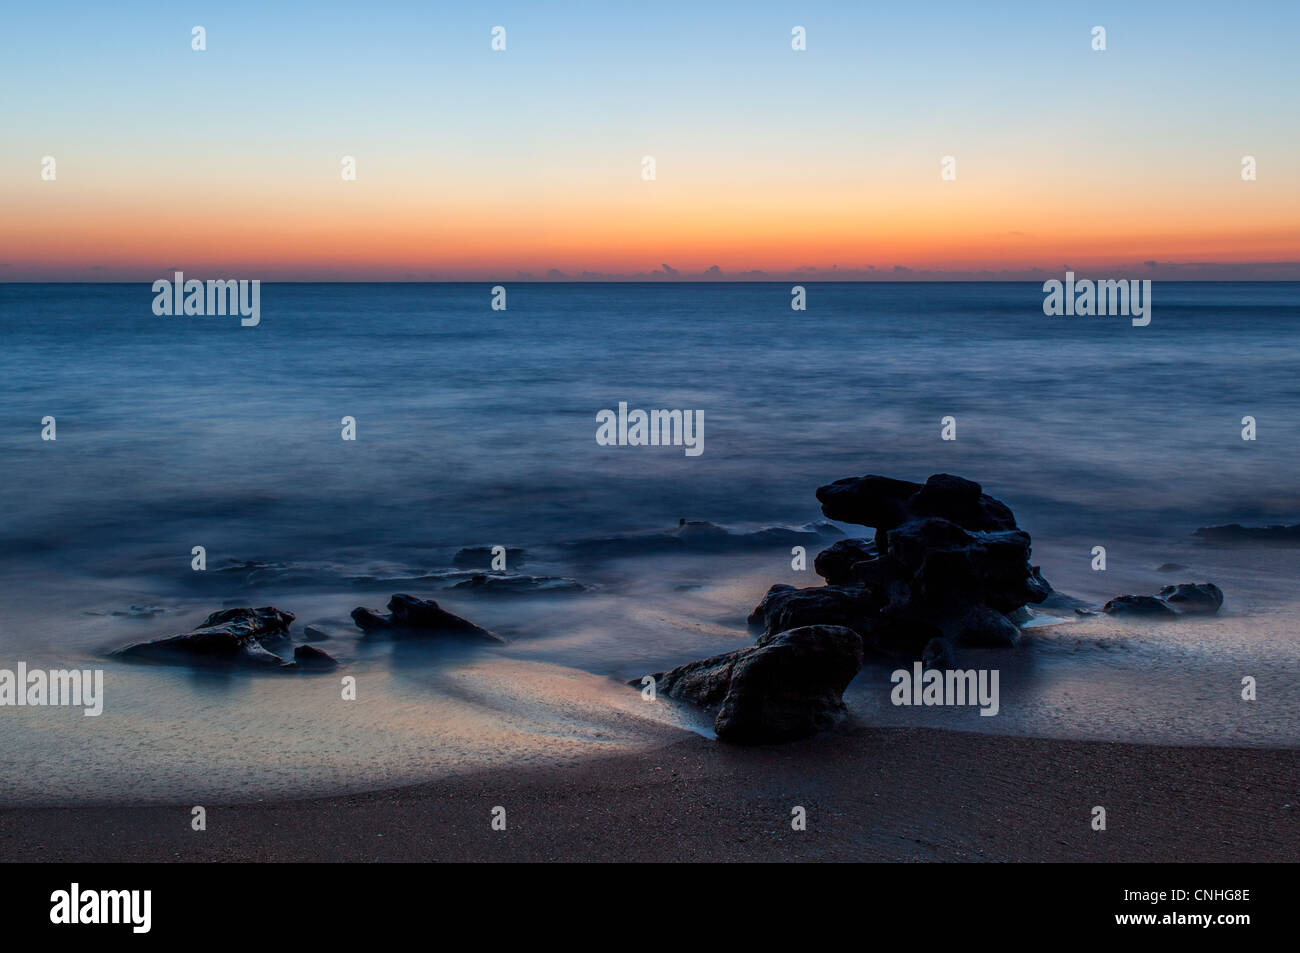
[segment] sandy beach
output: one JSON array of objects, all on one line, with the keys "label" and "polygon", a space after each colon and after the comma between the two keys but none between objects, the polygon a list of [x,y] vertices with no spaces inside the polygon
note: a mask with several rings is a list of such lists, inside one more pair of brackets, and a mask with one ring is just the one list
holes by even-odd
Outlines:
[{"label": "sandy beach", "polygon": [[[1300,751],[1178,747],[1013,738],[911,728],[849,728],[777,748],[734,748],[693,736],[652,751],[520,771],[503,768],[417,786],[344,797],[207,806],[207,831],[191,831],[189,804],[8,809],[0,812],[0,857],[14,861],[756,861],[828,861],[1293,862],[1300,833],[1296,807]],[[807,810],[807,830],[792,831],[791,812],[796,805]],[[1107,830],[1090,828],[1092,808],[1106,807]],[[506,831],[491,830],[491,810],[506,807]]]}]

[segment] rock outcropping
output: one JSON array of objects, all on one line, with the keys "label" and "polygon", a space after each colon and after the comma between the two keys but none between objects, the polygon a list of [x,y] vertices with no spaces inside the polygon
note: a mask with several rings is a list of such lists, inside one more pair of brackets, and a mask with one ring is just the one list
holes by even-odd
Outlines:
[{"label": "rock outcropping", "polygon": [[[980,484],[947,474],[936,474],[922,484],[876,476],[843,479],[816,491],[826,517],[875,528],[874,539],[842,539],[819,554],[813,564],[828,586],[801,589],[775,585],[751,615],[749,622],[769,634],[791,624],[834,623],[852,628],[863,637],[865,650],[919,654],[932,639],[945,639],[958,646],[1010,645],[1016,641],[1020,629],[1011,617],[1028,604],[1042,603],[1053,591],[1030,560],[1030,538],[1004,503],[982,492]],[[935,646],[930,656],[945,657],[947,647]]]},{"label": "rock outcropping", "polygon": [[813,567],[828,583],[819,587],[773,586],[749,616],[749,625],[761,631],[755,646],[690,663],[654,677],[660,693],[717,709],[715,727],[719,740],[743,743],[779,742],[802,737],[831,725],[843,711],[842,694],[868,653],[904,654],[932,665],[951,665],[955,646],[1008,646],[1016,641],[1026,605],[1042,603],[1053,591],[1030,560],[1030,538],[1004,503],[984,493],[978,483],[940,473],[919,484],[875,475],[839,480],[816,491],[826,517],[875,529],[873,539],[839,539],[816,556]]}]

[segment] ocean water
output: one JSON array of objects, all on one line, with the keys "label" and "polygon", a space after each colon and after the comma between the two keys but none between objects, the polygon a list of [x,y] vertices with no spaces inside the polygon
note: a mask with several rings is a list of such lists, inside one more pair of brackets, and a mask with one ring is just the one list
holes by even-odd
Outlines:
[{"label": "ocean water", "polygon": [[[854,717],[869,723],[942,724],[969,730],[1194,743],[1295,745],[1299,720],[1295,550],[1203,548],[1188,534],[1210,523],[1300,522],[1300,284],[1156,283],[1150,326],[1137,329],[1124,317],[1046,317],[1034,283],[808,284],[808,310],[792,312],[787,284],[508,284],[508,310],[490,310],[490,285],[274,284],[262,287],[260,325],[244,329],[236,317],[155,317],[148,284],[0,285],[0,427],[5,513],[0,533],[0,665],[104,666],[106,714],[0,708],[0,798],[21,801],[260,797],[386,786],[449,771],[657,744],[709,721],[670,702],[645,703],[622,680],[748,642],[743,619],[771,582],[817,583],[790,568],[790,546],[751,538],[724,549],[652,554],[634,537],[705,519],[739,532],[817,522],[816,486],[844,476],[877,473],[917,480],[937,471],[963,474],[1008,503],[1034,538],[1036,560],[1056,587],[1091,601],[1191,577],[1213,579],[1228,593],[1222,617],[1155,627],[1068,618],[1032,631],[1017,650],[979,656],[1005,672],[1000,716],[889,706],[887,672],[867,668],[848,694]],[[211,610],[234,604],[276,605],[333,633],[321,646],[349,663],[334,676],[224,675],[106,661],[109,648],[189,629]],[[408,648],[359,642],[347,612],[401,590],[430,597],[511,639],[502,649]],[[447,590],[452,554],[462,546],[500,544],[529,550],[527,573],[579,579],[590,592],[494,597]],[[598,446],[596,414],[623,401],[633,408],[702,410],[705,451]],[[1245,708],[1235,687],[1245,674],[1272,688]],[[565,548],[572,540],[632,536],[615,550]],[[358,701],[340,700],[338,678],[358,676]],[[1108,571],[1090,571],[1092,546],[1108,547]],[[206,547],[208,571],[190,570],[193,546]],[[957,440],[940,440],[941,417],[956,417]],[[44,416],[57,418],[57,441],[40,439]],[[341,440],[342,417],[355,417],[357,440]],[[1257,440],[1240,437],[1245,415],[1257,420]],[[1183,575],[1155,572],[1166,561],[1189,566]]]}]

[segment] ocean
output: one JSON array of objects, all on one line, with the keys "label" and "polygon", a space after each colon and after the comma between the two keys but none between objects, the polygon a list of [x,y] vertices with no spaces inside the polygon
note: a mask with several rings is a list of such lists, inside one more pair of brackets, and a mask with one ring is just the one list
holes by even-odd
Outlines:
[{"label": "ocean", "polygon": [[[561,759],[661,742],[682,730],[708,732],[708,719],[665,700],[647,704],[624,680],[749,642],[743,619],[771,583],[817,584],[814,574],[792,570],[789,542],[655,553],[637,538],[702,519],[742,533],[818,523],[817,486],[872,472],[916,481],[943,471],[973,479],[1011,506],[1055,587],[1090,601],[1179,581],[1216,581],[1228,596],[1218,619],[1161,625],[1068,619],[1030,631],[1017,649],[979,655],[1004,671],[1000,716],[889,706],[887,671],[868,666],[846,697],[855,718],[869,723],[940,724],[965,730],[1179,743],[1295,745],[1300,735],[1294,549],[1202,547],[1189,536],[1199,525],[1300,522],[1300,283],[1155,283],[1149,327],[1118,317],[1046,317],[1038,283],[807,283],[807,310],[793,311],[788,283],[507,284],[507,309],[493,311],[491,284],[265,284],[256,328],[232,316],[155,316],[149,284],[0,284],[0,448],[4,462],[0,668],[38,664],[105,668],[105,715],[0,708],[0,801],[269,797],[380,787],[496,763]],[[334,675],[229,675],[126,664],[105,658],[113,646],[191,629],[210,610],[272,603],[332,633],[321,646],[348,663]],[[380,647],[359,642],[347,612],[403,591],[432,598],[511,639],[502,649]],[[457,549],[495,544],[529,551],[522,572],[577,579],[590,591],[491,597],[447,590]],[[597,414],[620,406],[702,413],[703,449],[598,445]],[[1259,701],[1240,701],[1241,676],[1259,678]],[[340,700],[339,677],[358,677],[357,701]],[[1095,545],[1108,549],[1107,571],[1090,569]],[[191,569],[193,546],[205,547],[207,570]],[[1156,570],[1169,561],[1190,567],[1176,578]],[[57,440],[42,440],[44,417],[55,418]],[[1256,439],[1242,440],[1243,417],[1255,419]],[[353,418],[356,440],[342,440],[343,417]],[[567,547],[599,537],[619,545]]]}]

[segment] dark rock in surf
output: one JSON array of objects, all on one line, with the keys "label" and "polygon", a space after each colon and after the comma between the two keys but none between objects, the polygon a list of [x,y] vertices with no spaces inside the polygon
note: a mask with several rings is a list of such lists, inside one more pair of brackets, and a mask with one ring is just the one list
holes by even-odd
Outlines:
[{"label": "dark rock in surf", "polygon": [[1105,613],[1113,615],[1147,616],[1154,617],[1171,617],[1177,614],[1164,600],[1153,596],[1129,594],[1119,596],[1107,602],[1102,608]]},{"label": "dark rock in surf", "polygon": [[1141,595],[1123,595],[1109,601],[1103,607],[1103,611],[1112,615],[1137,615],[1155,617],[1173,617],[1178,615],[1213,614],[1218,612],[1223,602],[1223,592],[1213,583],[1183,583],[1162,587],[1157,596]]},{"label": "dark rock in surf", "polygon": [[498,643],[506,641],[499,636],[467,620],[441,608],[436,601],[422,599],[406,594],[395,594],[389,599],[387,615],[366,607],[358,607],[350,613],[356,625],[368,634],[383,633],[396,637],[465,636]]},{"label": "dark rock in surf", "polygon": [[1211,583],[1184,583],[1162,587],[1157,595],[1181,614],[1216,613],[1222,606],[1224,597],[1220,588]]},{"label": "dark rock in surf", "polygon": [[263,641],[284,638],[294,618],[294,614],[271,607],[237,607],[210,613],[195,630],[161,639],[133,644],[110,653],[115,657],[133,661],[147,661],[168,664],[192,664],[273,669],[285,666],[285,661],[264,647]]},{"label": "dark rock in surf", "polygon": [[696,661],[654,676],[659,693],[710,708],[716,706],[715,731],[719,740],[739,744],[763,744],[789,741],[808,736],[832,726],[844,715],[843,692],[862,666],[862,639],[855,631],[839,626],[816,625],[796,628],[773,635],[762,635],[755,646]]},{"label": "dark rock in surf", "polygon": [[310,645],[300,644],[295,647],[294,654],[294,660],[301,669],[308,670],[324,670],[331,669],[337,666],[339,662],[327,653]]}]

